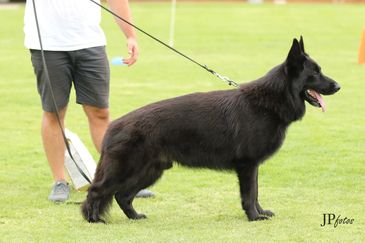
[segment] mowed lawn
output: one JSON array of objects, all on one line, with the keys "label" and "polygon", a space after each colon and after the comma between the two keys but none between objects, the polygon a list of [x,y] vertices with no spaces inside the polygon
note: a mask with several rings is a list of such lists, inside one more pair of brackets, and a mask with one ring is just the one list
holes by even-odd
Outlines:
[{"label": "mowed lawn", "polygon": [[[259,179],[259,196],[262,206],[275,212],[277,216],[267,221],[249,223],[241,208],[237,181],[235,173],[188,169],[174,165],[152,189],[157,194],[154,199],[135,199],[135,208],[149,216],[147,220],[129,221],[114,202],[106,225],[86,223],[81,217],[78,203],[85,199],[85,192],[72,191],[70,202],[65,204],[54,204],[46,200],[53,182],[43,151],[40,136],[40,124],[41,110],[29,54],[23,46],[23,9],[0,9],[0,242],[365,242],[365,66],[356,64],[361,32],[365,25],[365,5],[304,5],[298,4],[279,6],[270,4],[252,5],[241,3],[177,3],[175,47],[186,54],[239,82],[246,82],[264,75],[269,69],[285,60],[293,38],[303,35],[308,53],[321,64],[323,72],[338,81],[343,86],[338,94],[325,98],[328,108],[327,113],[308,105],[306,116],[291,126],[282,149],[261,167]],[[139,33],[140,55],[138,63],[130,68],[112,66],[111,97],[111,114],[116,118],[134,109],[155,101],[189,93],[230,88],[223,82],[148,38]],[[136,2],[132,7],[136,24],[168,42],[170,7],[169,3],[156,3]],[[79,135],[97,160],[98,156],[89,138],[87,121],[80,106],[76,105],[74,96],[68,110],[67,127]],[[109,57],[126,55],[124,38],[111,17],[104,12],[103,26],[108,38]],[[353,224],[321,227],[324,212],[353,219]]]}]

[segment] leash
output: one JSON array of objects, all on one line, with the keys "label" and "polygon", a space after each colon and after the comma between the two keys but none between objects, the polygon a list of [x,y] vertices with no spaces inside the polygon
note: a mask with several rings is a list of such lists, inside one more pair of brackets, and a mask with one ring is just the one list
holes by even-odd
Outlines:
[{"label": "leash", "polygon": [[198,62],[174,48],[164,42],[135,25],[118,15],[101,4],[93,0],[88,0],[90,1],[111,14],[115,17],[121,20],[139,31],[144,34],[161,44],[171,50],[183,57],[199,66],[223,81],[227,82],[230,86],[238,87],[239,86],[237,83],[226,76],[221,75],[208,67],[207,65],[204,65]]},{"label": "leash", "polygon": [[85,180],[91,184],[91,180],[89,178],[82,170],[76,162],[71,152],[68,139],[66,138],[64,130],[62,126],[62,125],[58,108],[55,98],[51,83],[45,58],[43,46],[41,36],[38,20],[37,12],[35,2],[35,0],[32,0],[35,19],[36,22],[37,32],[39,40],[42,62],[44,69],[44,73],[46,82],[49,87],[51,96],[52,98],[53,105],[55,109],[55,112],[58,123],[61,130],[64,142],[66,146],[67,151],[70,157],[74,163],[76,167]]}]

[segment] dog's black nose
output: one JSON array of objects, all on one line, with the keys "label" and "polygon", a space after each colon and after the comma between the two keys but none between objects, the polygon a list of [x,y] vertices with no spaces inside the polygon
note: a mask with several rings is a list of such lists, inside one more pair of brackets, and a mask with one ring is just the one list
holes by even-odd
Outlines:
[{"label": "dog's black nose", "polygon": [[332,87],[334,91],[335,92],[336,92],[341,89],[340,85],[337,83],[332,83]]}]

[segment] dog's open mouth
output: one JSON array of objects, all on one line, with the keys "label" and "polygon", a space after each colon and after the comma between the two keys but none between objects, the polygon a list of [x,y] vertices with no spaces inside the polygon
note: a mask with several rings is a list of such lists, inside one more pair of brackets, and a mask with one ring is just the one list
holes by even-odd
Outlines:
[{"label": "dog's open mouth", "polygon": [[326,110],[326,105],[321,95],[317,92],[311,89],[309,89],[304,92],[305,96],[305,99],[312,105],[317,107],[321,107],[323,112],[327,111]]}]

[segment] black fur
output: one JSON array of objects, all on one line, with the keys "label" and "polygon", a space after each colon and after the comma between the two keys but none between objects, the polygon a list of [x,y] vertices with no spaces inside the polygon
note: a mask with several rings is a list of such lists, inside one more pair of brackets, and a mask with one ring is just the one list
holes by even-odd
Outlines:
[{"label": "black fur", "polygon": [[106,212],[114,196],[121,209],[130,219],[139,219],[147,217],[134,211],[132,201],[139,190],[152,185],[160,178],[164,170],[172,167],[173,160],[185,166],[223,170],[235,170],[238,174],[242,206],[250,221],[265,219],[274,215],[271,211],[262,209],[258,201],[258,189],[257,180],[259,164],[278,150],[284,140],[286,129],[291,122],[301,119],[305,112],[305,100],[316,106],[320,105],[315,100],[308,98],[306,91],[311,89],[323,94],[332,94],[339,90],[339,84],[322,74],[319,67],[304,51],[304,47],[302,37],[300,41],[294,40],[286,61],[272,69],[269,73],[255,81],[242,85],[238,89],[191,94],[154,103],[136,110],[114,121],[110,126],[104,138],[102,153],[93,182],[88,191],[87,198],[82,206],[83,217],[90,222],[104,222],[102,217]]}]

